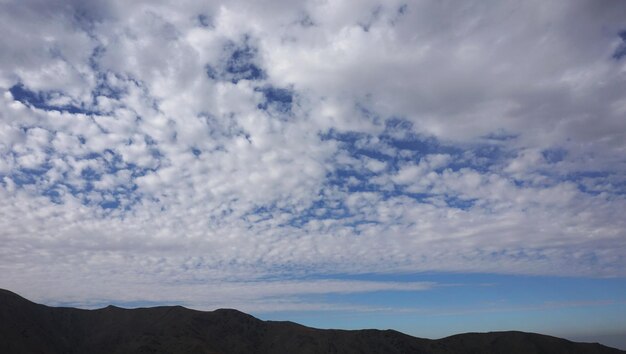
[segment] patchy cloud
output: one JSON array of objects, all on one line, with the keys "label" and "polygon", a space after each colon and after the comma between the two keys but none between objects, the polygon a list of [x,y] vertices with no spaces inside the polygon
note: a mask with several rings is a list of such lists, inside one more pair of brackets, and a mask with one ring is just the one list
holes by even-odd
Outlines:
[{"label": "patchy cloud", "polygon": [[[626,275],[626,159],[625,43],[626,5],[619,1],[538,2],[398,2],[352,1],[295,3],[286,1],[200,3],[13,1],[1,3],[0,106],[0,265],[2,286],[41,296],[43,289],[61,299],[75,287],[90,288],[78,301],[96,300],[97,296],[124,301],[180,301],[215,307],[201,299],[247,293],[237,304],[282,293],[291,298],[324,291],[328,293],[427,290],[432,285],[330,281],[333,275],[411,273],[434,271],[609,277]],[[121,289],[138,294],[132,300]]]}]

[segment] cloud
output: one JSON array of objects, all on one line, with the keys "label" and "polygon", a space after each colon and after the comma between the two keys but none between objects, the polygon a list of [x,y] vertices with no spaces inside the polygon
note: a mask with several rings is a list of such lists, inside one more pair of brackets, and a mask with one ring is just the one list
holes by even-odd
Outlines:
[{"label": "cloud", "polygon": [[[207,4],[98,1],[92,2],[6,2],[0,5],[3,52],[0,56],[0,249],[3,286],[36,294],[51,287],[60,299],[75,285],[89,284],[113,299],[121,288],[141,294],[161,293],[154,301],[175,300],[160,284],[173,282],[190,287],[189,304],[214,293],[206,285],[226,281],[255,288],[262,298],[268,277],[295,278],[317,275],[441,271],[457,271],[590,276],[625,276],[624,218],[626,181],[624,101],[623,17],[624,5],[619,1],[562,3],[469,2],[461,6],[446,2],[237,2]],[[310,286],[341,293],[340,287],[374,291],[363,283],[292,283],[298,294],[314,291]],[[387,282],[380,289],[405,290]],[[249,289],[235,289],[221,296]]]}]

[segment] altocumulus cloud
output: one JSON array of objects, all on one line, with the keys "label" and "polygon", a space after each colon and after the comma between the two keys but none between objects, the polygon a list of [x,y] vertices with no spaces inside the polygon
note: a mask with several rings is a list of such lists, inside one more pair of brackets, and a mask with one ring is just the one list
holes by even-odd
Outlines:
[{"label": "altocumulus cloud", "polygon": [[392,274],[436,271],[589,276],[626,276],[626,98],[626,4],[622,1],[381,1],[142,2],[113,1],[3,1],[0,5],[0,255],[1,284],[37,299],[89,301],[180,301],[199,308],[227,305],[253,309],[337,308],[330,304],[303,303],[302,296],[380,291],[422,291],[438,284],[356,280],[350,276],[366,273]]}]

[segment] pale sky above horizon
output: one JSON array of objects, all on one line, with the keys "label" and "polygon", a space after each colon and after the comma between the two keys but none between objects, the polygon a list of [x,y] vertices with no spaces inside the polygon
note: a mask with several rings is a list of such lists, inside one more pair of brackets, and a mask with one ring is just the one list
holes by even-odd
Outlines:
[{"label": "pale sky above horizon", "polygon": [[[514,329],[585,335],[583,328],[568,325],[592,316],[590,334],[626,332],[626,49],[626,1],[286,1],[122,1],[0,0],[0,256],[0,286],[39,302],[92,307],[104,304],[180,304],[199,309],[230,307],[276,319],[296,317],[311,325],[398,327],[418,336],[430,323],[441,329],[430,336],[474,328],[487,330]],[[467,319],[458,323],[449,313],[463,313]]]}]

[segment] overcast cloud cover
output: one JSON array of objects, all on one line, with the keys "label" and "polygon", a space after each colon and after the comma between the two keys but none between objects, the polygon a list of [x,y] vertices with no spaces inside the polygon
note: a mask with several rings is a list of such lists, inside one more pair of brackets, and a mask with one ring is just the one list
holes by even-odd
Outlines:
[{"label": "overcast cloud cover", "polygon": [[[229,306],[251,311],[354,309],[358,307],[329,301],[305,302],[305,296],[393,291],[428,291],[443,285],[435,281],[398,281],[385,279],[385,275],[431,272],[491,273],[602,278],[626,276],[626,6],[624,1],[287,1],[118,1],[0,0],[0,285],[41,301],[65,301],[83,304],[142,301],[182,303],[199,309]],[[379,274],[375,280],[359,279],[358,274]]]}]

